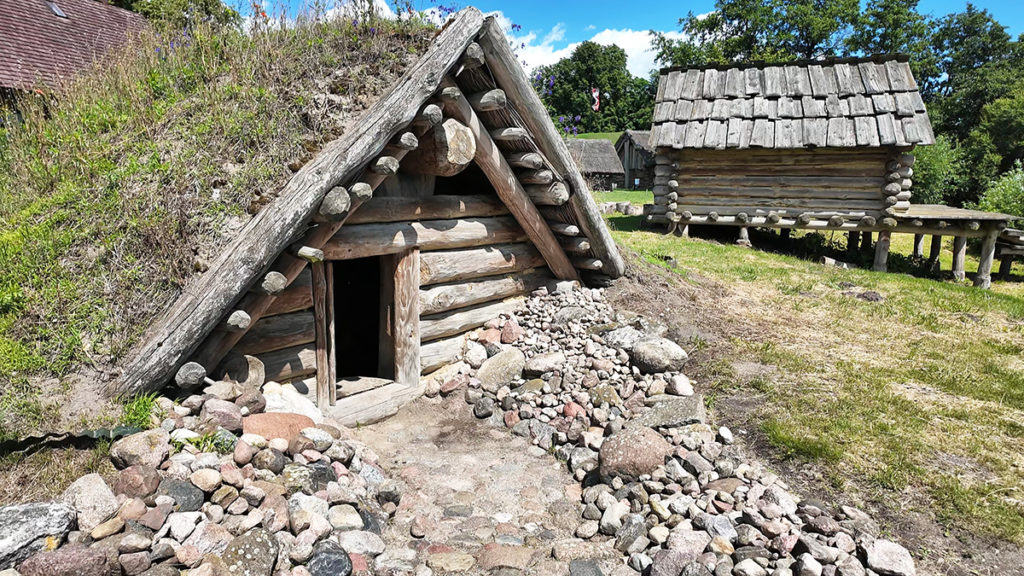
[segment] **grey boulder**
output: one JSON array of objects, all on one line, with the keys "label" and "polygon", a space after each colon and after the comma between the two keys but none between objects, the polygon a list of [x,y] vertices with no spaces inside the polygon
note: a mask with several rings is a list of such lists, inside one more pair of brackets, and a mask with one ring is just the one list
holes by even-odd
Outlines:
[{"label": "grey boulder", "polygon": [[56,502],[44,502],[17,505],[0,508],[0,570],[10,568],[43,548],[49,536],[61,542],[74,524],[76,517],[75,509],[65,504]]},{"label": "grey boulder", "polygon": [[633,363],[644,373],[650,374],[671,371],[680,371],[688,358],[688,354],[678,345],[669,339],[654,337],[637,341],[631,348],[630,357]]}]

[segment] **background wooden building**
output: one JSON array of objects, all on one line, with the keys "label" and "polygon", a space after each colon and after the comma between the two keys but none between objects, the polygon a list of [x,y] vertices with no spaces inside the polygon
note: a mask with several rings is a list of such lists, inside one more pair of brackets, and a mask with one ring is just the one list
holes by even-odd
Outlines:
[{"label": "background wooden building", "polygon": [[208,375],[240,381],[259,371],[258,381],[298,382],[314,376],[309,392],[324,412],[344,424],[374,421],[421,394],[420,375],[456,359],[463,351],[465,333],[512,309],[510,300],[552,280],[584,280],[593,273],[616,277],[624,271],[622,261],[584,181],[494,19],[467,8],[445,27],[422,58],[350,128],[295,174],[278,198],[251,221],[213,264],[154,327],[117,384],[117,393],[157,389],[173,378],[183,388],[198,387]]},{"label": "background wooden building", "polygon": [[652,140],[659,154],[652,221],[671,225],[685,216],[709,217],[775,215],[779,217],[876,219],[906,210],[910,205],[913,147],[935,142],[925,107],[905,57],[836,60],[662,71],[657,93]]},{"label": "background wooden building", "polygon": [[650,131],[626,130],[621,134],[616,143],[615,147],[624,171],[625,188],[636,190],[649,190],[653,187],[655,158],[654,149],[650,142]]},{"label": "background wooden building", "polygon": [[600,190],[610,190],[624,186],[624,170],[617,154],[613,143],[604,139],[581,139],[570,139],[566,141],[571,155],[576,162],[578,168],[593,189]]}]

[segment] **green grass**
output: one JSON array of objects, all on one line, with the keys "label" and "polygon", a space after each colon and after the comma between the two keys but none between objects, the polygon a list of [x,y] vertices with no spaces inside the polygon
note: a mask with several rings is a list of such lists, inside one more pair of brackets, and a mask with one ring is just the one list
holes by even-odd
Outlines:
[{"label": "green grass", "polygon": [[[1024,544],[1024,477],[1019,470],[1024,457],[1024,301],[1019,282],[995,282],[991,291],[978,290],[965,283],[932,280],[922,263],[910,257],[913,237],[895,236],[891,264],[896,273],[883,274],[861,269],[845,270],[816,264],[814,259],[826,253],[843,259],[845,239],[806,235],[787,242],[752,233],[756,250],[733,245],[735,231],[720,231],[720,243],[638,230],[639,218],[612,216],[613,237],[648,261],[663,267],[670,256],[677,264],[671,270],[693,286],[724,285],[733,298],[708,289],[708,308],[722,314],[732,325],[746,327],[734,341],[731,360],[746,358],[777,367],[774,374],[737,387],[735,379],[707,378],[717,393],[753,395],[761,406],[752,421],[782,456],[818,462],[837,489],[857,489],[884,502],[900,501],[927,508],[946,524]],[[870,289],[886,298],[874,304],[854,297]],[[968,273],[977,269],[977,259],[969,254]]]},{"label": "green grass", "polygon": [[575,138],[588,139],[605,139],[615,143],[621,135],[621,131],[617,132],[607,132],[585,133],[578,134]]},{"label": "green grass", "polygon": [[120,420],[121,425],[146,429],[152,428],[152,417],[157,411],[157,393],[150,393],[136,396],[124,403],[122,407],[122,412]]},{"label": "green grass", "polygon": [[39,398],[51,392],[36,385],[54,376],[62,377],[84,365],[105,366],[123,357],[144,330],[193,275],[215,257],[237,229],[274,198],[295,170],[364,110],[370,97],[390,86],[429,42],[432,30],[418,22],[360,22],[310,18],[282,30],[258,24],[251,30],[194,27],[187,37],[175,31],[151,31],[57,93],[26,97],[16,103],[24,120],[0,133],[0,435],[18,433],[53,419]]},{"label": "green grass", "polygon": [[637,205],[650,204],[653,200],[653,195],[651,191],[645,190],[616,190],[612,191],[595,191],[591,193],[597,203],[616,202],[629,202]]}]

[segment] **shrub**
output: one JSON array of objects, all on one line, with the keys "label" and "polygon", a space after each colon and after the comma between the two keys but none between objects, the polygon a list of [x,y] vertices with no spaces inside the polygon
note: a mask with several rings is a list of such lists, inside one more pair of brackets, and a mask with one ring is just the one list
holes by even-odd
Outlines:
[{"label": "shrub", "polygon": [[913,180],[913,202],[920,204],[938,204],[947,202],[954,187],[960,159],[958,150],[947,135],[938,135],[934,145],[915,148],[914,153],[916,157]]},{"label": "shrub", "polygon": [[1019,216],[1024,220],[1024,167],[1018,160],[1013,168],[1003,174],[991,183],[982,194],[977,205],[979,209],[989,211],[1000,212],[1012,215]]}]

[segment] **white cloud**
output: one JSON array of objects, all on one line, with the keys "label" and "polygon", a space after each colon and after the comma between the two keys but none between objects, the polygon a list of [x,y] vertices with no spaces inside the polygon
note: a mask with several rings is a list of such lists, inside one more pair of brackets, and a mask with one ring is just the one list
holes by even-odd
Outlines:
[{"label": "white cloud", "polygon": [[[528,71],[540,66],[551,65],[572,54],[579,42],[565,43],[566,29],[564,23],[558,23],[548,31],[529,31],[521,34],[513,31],[512,22],[500,11],[493,14],[512,41],[514,49]],[[651,47],[651,37],[648,31],[628,29],[604,29],[594,34],[588,39],[602,45],[617,45],[627,53],[627,69],[635,76],[646,77],[650,71],[656,67],[655,54]],[[683,34],[677,31],[666,31],[665,36],[676,39],[682,38]],[[596,30],[596,26],[590,25],[584,29],[588,31]]]}]

